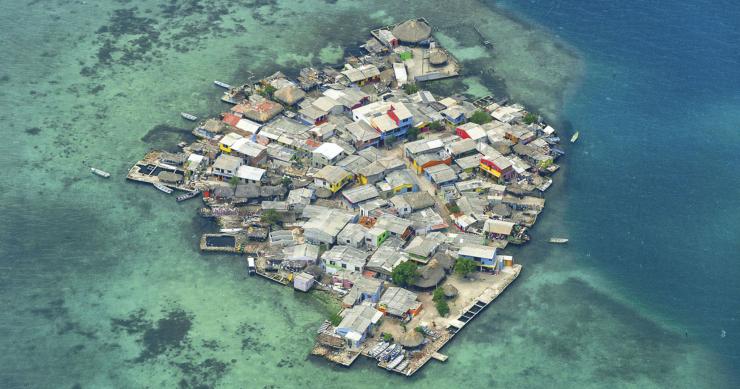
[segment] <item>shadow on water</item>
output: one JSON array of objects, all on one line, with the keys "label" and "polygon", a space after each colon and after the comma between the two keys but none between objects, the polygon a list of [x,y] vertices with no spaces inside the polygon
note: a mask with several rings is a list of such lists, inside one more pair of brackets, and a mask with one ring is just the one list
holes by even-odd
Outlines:
[{"label": "shadow on water", "polygon": [[163,150],[171,152],[178,152],[179,150],[177,143],[184,141],[184,142],[191,143],[197,139],[188,129],[176,127],[165,124],[159,124],[148,131],[140,140],[155,149]]}]

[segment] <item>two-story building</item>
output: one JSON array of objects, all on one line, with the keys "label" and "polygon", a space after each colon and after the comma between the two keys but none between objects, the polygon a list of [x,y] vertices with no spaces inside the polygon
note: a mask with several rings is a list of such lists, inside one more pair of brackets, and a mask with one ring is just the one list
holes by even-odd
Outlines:
[{"label": "two-story building", "polygon": [[409,128],[413,125],[413,116],[410,110],[401,102],[392,102],[380,101],[357,108],[352,111],[354,122],[364,121],[377,131],[380,135],[380,142],[382,143],[391,138],[397,139],[405,137]]},{"label": "two-story building", "polygon": [[216,158],[212,167],[212,174],[221,179],[229,179],[236,175],[238,168],[244,164],[244,162],[241,158],[225,154],[221,154],[220,156]]},{"label": "two-story building", "polygon": [[312,151],[312,165],[318,168],[330,165],[334,165],[346,156],[346,153],[342,147],[334,143],[325,142]]}]

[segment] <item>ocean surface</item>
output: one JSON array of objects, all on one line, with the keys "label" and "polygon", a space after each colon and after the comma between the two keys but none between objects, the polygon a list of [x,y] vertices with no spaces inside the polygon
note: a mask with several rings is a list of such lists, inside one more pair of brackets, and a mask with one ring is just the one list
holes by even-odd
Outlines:
[{"label": "ocean surface", "polygon": [[[247,388],[390,387],[617,387],[740,388],[740,172],[740,3],[729,1],[524,1],[394,2],[234,0],[140,1],[0,0],[0,135],[0,303],[0,388],[242,387]],[[317,299],[246,276],[244,263],[237,257],[199,254],[198,234],[213,227],[196,216],[197,202],[178,204],[152,188],[124,181],[127,169],[151,147],[168,148],[186,137],[192,125],[178,118],[180,110],[211,116],[223,109],[213,79],[236,83],[280,69],[292,75],[300,66],[334,63],[367,36],[368,28],[423,15],[437,27],[436,36],[464,62],[466,78],[429,85],[434,91],[459,90],[471,95],[505,94],[543,114],[567,135],[579,129],[580,141],[567,147],[568,156],[548,196],[548,206],[533,232],[533,242],[512,252],[526,268],[517,282],[443,351],[451,357],[445,364],[433,363],[410,379],[390,375],[361,359],[349,370],[307,356],[316,329],[332,307]],[[484,48],[471,26],[476,25],[496,45],[493,53]],[[115,175],[106,181],[88,173],[91,164]],[[553,235],[571,238],[567,246],[551,246],[544,242]]]}]

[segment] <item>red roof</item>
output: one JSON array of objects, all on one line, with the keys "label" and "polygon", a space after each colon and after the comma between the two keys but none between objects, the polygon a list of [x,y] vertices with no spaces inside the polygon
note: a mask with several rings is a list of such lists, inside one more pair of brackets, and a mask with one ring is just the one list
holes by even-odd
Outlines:
[{"label": "red roof", "polygon": [[228,113],[224,115],[223,122],[224,122],[234,127],[235,127],[241,118],[238,116],[231,114]]}]

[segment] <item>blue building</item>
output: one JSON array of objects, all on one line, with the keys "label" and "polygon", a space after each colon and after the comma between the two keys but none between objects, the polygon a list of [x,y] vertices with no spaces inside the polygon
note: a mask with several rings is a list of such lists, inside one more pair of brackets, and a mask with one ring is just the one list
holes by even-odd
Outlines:
[{"label": "blue building", "polygon": [[467,244],[462,246],[458,253],[458,258],[470,259],[476,261],[481,268],[485,270],[492,271],[496,270],[496,253],[497,249],[495,247],[476,244]]}]

